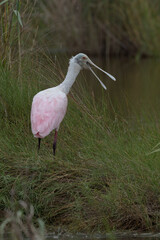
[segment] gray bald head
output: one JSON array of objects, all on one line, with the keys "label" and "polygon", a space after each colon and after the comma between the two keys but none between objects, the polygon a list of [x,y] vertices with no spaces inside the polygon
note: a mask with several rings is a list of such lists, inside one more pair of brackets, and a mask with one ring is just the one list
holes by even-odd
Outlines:
[{"label": "gray bald head", "polygon": [[89,60],[88,56],[86,54],[80,53],[75,56],[74,57],[75,62],[79,64],[81,67],[82,68],[88,68]]},{"label": "gray bald head", "polygon": [[92,73],[93,73],[100,83],[105,90],[107,89],[106,87],[95,73],[91,67],[92,66],[96,67],[98,69],[107,75],[113,80],[115,81],[116,79],[110,74],[102,69],[92,62],[86,54],[80,53],[78,54],[71,59],[71,61],[72,61],[80,65],[81,68],[84,69],[82,68],[90,69]]}]

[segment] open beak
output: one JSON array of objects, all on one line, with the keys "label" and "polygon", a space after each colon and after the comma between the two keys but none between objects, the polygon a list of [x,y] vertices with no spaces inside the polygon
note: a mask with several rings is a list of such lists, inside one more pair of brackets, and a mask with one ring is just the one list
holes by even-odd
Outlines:
[{"label": "open beak", "polygon": [[116,81],[115,77],[114,77],[110,74],[107,72],[103,70],[95,64],[89,59],[88,60],[88,65],[87,63],[88,67],[97,79],[100,83],[102,87],[106,90],[107,89],[105,85],[103,83],[95,73],[91,67],[90,64],[92,65],[104,73],[108,76],[113,80]]}]

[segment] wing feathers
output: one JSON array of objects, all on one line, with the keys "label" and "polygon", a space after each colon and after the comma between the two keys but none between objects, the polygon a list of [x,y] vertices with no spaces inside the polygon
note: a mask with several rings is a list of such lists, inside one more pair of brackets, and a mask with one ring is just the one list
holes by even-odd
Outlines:
[{"label": "wing feathers", "polygon": [[67,106],[68,102],[67,97],[63,92],[59,91],[55,93],[49,92],[45,90],[37,94],[33,99],[31,113],[31,119],[32,131],[35,137],[42,137],[42,138],[46,136],[54,129],[58,129],[60,124],[64,117],[67,109]]}]

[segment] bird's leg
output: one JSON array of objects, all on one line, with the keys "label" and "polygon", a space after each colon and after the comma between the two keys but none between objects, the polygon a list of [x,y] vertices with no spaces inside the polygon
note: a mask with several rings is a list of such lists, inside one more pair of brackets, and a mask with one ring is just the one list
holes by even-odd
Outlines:
[{"label": "bird's leg", "polygon": [[38,153],[40,149],[41,138],[38,138]]},{"label": "bird's leg", "polygon": [[54,140],[53,145],[53,154],[55,157],[56,146],[57,138],[58,132],[59,131],[55,130]]}]

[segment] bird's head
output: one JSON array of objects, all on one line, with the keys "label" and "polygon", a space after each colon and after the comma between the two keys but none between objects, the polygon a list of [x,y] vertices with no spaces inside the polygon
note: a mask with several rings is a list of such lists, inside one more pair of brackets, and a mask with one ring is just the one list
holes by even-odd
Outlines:
[{"label": "bird's head", "polygon": [[82,69],[90,69],[91,71],[101,84],[102,86],[106,91],[107,88],[106,87],[95,73],[91,67],[92,66],[96,67],[98,69],[107,75],[113,80],[116,81],[116,80],[112,75],[107,72],[103,70],[91,61],[87,55],[82,53],[80,53],[78,54],[71,59],[74,60],[75,63],[79,64]]},{"label": "bird's head", "polygon": [[84,68],[87,69],[89,64],[90,58],[89,60],[88,56],[82,53],[77,54],[74,58],[76,63],[77,63],[82,67],[80,68]]}]

